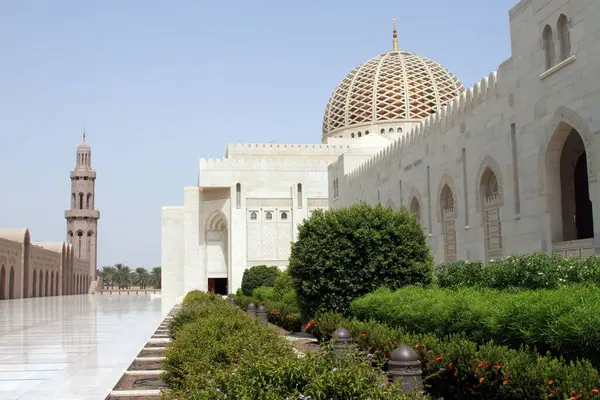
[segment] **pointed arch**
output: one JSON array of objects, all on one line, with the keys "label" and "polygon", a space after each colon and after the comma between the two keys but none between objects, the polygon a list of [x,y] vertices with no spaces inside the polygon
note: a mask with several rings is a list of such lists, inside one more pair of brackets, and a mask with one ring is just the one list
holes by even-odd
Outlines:
[{"label": "pointed arch", "polygon": [[438,188],[436,200],[439,205],[436,209],[437,209],[437,214],[438,222],[442,222],[443,217],[441,200],[442,196],[446,194],[446,188],[450,191],[452,203],[454,207],[454,213],[456,218],[458,215],[457,198],[458,200],[456,187],[452,178],[446,173],[444,173],[438,185]]},{"label": "pointed arch", "polygon": [[542,41],[545,60],[545,69],[547,70],[553,67],[555,64],[556,57],[555,56],[555,47],[552,29],[550,25],[546,25],[543,30],[542,35]]},{"label": "pointed arch", "polygon": [[[594,147],[594,136],[584,119],[576,112],[564,106],[559,106],[543,133],[538,151],[539,157],[539,168],[541,172],[539,178],[540,195],[544,195],[548,184],[548,174],[554,174],[558,173],[560,151],[563,143],[569,133],[569,126],[577,130],[583,142],[586,151],[588,175],[589,183],[596,182],[596,161]],[[551,170],[547,170],[550,166]]]},{"label": "pointed arch", "polygon": [[227,219],[225,215],[220,210],[216,210],[210,214],[207,220],[205,227],[207,231],[227,231],[228,229]]},{"label": "pointed arch", "polygon": [[390,196],[390,199],[389,197],[386,203],[386,206],[392,209],[393,210],[397,209],[396,208],[396,207],[393,201]]},{"label": "pointed arch", "polygon": [[484,200],[482,197],[481,187],[482,181],[486,176],[485,175],[488,170],[493,173],[497,182],[499,194],[499,198],[498,200],[501,207],[503,204],[503,179],[499,165],[493,157],[486,155],[483,159],[480,165],[475,182],[477,190],[476,191],[476,208],[477,212],[481,212],[483,209],[483,204]]},{"label": "pointed arch", "polygon": [[423,224],[422,215],[423,215],[422,206],[423,202],[419,190],[415,187],[413,187],[410,192],[408,206],[410,212],[415,215],[421,224]]},{"label": "pointed arch", "polygon": [[568,22],[566,15],[562,14],[558,17],[557,26],[557,32],[558,38],[560,45],[560,61],[563,61],[570,57],[571,53],[571,47],[570,34]]}]

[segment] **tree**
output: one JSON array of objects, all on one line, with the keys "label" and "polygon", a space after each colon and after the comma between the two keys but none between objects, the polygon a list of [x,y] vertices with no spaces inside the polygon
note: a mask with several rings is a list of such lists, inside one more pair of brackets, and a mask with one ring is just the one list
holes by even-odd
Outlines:
[{"label": "tree", "polygon": [[142,289],[146,289],[146,287],[150,281],[150,275],[147,269],[139,267],[135,269],[134,274],[135,278],[134,279],[135,284],[139,286]]},{"label": "tree", "polygon": [[114,288],[117,272],[116,268],[112,266],[104,266],[99,273],[103,281],[103,283],[104,287],[109,287]]},{"label": "tree", "polygon": [[282,273],[277,266],[274,266],[258,265],[245,270],[242,278],[242,282],[241,286],[243,294],[247,296],[251,296],[254,289],[261,286],[274,287],[275,279]]},{"label": "tree", "polygon": [[119,289],[126,289],[130,288],[131,284],[131,271],[129,267],[123,264],[115,264],[116,274],[116,281],[118,285]]},{"label": "tree", "polygon": [[156,289],[161,289],[162,268],[160,267],[154,267],[151,272],[150,277],[150,281],[152,286]]},{"label": "tree", "polygon": [[334,311],[347,313],[351,301],[380,287],[385,286],[393,290],[405,285],[426,284],[432,281],[432,257],[428,248],[424,231],[418,220],[404,207],[400,212],[380,205],[372,206],[363,202],[344,208],[325,211],[318,210],[298,228],[298,239],[292,246],[288,271],[293,278],[299,305],[306,316],[312,316],[318,311]]}]

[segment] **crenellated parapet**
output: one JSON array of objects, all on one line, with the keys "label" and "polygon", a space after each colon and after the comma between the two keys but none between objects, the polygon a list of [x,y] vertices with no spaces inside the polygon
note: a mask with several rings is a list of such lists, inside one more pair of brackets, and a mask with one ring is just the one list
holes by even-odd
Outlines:
[{"label": "crenellated parapet", "polygon": [[349,149],[349,145],[317,144],[227,144],[227,156],[234,155],[333,155],[340,154]]},{"label": "crenellated parapet", "polygon": [[348,174],[348,180],[358,179],[380,169],[381,164],[386,165],[398,159],[401,152],[422,144],[425,138],[436,134],[440,134],[453,128],[464,121],[464,117],[480,105],[489,100],[497,100],[498,86],[497,73],[493,72],[472,87],[468,89],[452,100],[440,111],[424,119],[414,128],[391,143],[375,155],[370,158]]},{"label": "crenellated parapet", "polygon": [[322,171],[326,171],[330,162],[323,160],[275,160],[263,159],[251,161],[247,160],[224,159],[209,159],[201,158],[199,162],[199,171],[260,171],[267,170]]}]

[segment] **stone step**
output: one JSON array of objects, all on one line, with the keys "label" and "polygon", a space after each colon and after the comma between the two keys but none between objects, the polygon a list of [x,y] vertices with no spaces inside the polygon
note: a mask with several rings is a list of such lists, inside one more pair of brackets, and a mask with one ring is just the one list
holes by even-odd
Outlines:
[{"label": "stone step", "polygon": [[166,357],[162,356],[158,356],[154,357],[137,357],[133,360],[136,361],[162,361],[166,359]]},{"label": "stone step", "polygon": [[166,371],[162,370],[129,370],[124,372],[127,375],[134,375],[153,376],[158,376],[164,373]]},{"label": "stone step", "polygon": [[156,390],[115,390],[111,391],[109,395],[106,399],[107,400],[127,399],[128,400],[151,400],[160,399],[160,390]]}]

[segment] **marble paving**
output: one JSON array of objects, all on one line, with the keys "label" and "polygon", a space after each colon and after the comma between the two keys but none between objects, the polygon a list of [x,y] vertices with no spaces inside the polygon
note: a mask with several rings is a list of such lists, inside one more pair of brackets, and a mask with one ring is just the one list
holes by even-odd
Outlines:
[{"label": "marble paving", "polygon": [[26,400],[49,399],[72,400],[101,400],[105,398],[154,332],[168,311],[159,295],[148,294],[130,295],[101,295],[95,294],[0,301],[0,400]]}]

